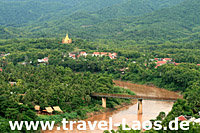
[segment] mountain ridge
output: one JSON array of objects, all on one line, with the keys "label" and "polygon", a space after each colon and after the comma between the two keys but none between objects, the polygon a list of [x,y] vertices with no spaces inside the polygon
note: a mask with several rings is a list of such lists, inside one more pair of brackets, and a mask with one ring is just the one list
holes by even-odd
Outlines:
[{"label": "mountain ridge", "polygon": [[[103,19],[96,14],[100,11],[94,12],[75,12],[71,15],[65,16],[57,20],[47,21],[43,21],[25,26],[19,27],[20,31],[25,31],[25,38],[27,35],[34,38],[41,37],[59,37],[64,36],[65,32],[69,32],[71,36],[76,38],[91,39],[109,39],[130,40],[134,40],[138,43],[144,43],[149,42],[154,44],[162,43],[168,41],[176,42],[181,40],[188,41],[192,41],[193,38],[198,38],[200,30],[199,18],[200,10],[200,2],[197,0],[185,0],[177,5],[169,7],[165,7],[158,10],[148,12],[141,15],[124,16],[120,17],[108,18]],[[108,7],[101,9],[105,9],[110,7]]]}]

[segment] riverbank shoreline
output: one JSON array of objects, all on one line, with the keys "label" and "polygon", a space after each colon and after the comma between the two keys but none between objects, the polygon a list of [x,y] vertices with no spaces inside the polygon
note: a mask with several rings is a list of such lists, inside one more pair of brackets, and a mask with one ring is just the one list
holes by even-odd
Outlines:
[{"label": "riverbank shoreline", "polygon": [[115,112],[125,109],[123,108],[128,108],[128,107],[133,105],[136,104],[137,104],[137,100],[131,100],[130,103],[123,103],[114,107],[115,108],[106,108],[103,112],[102,110],[94,112],[87,113],[87,116],[88,118],[93,117],[96,115],[105,114],[103,113],[111,112]]},{"label": "riverbank shoreline", "polygon": [[[83,121],[88,121],[92,118],[99,115],[110,113],[113,112],[111,113],[115,113],[130,107],[131,106],[135,105],[136,103],[137,105],[137,100],[131,100],[130,103],[125,103],[125,102],[121,104],[116,106],[113,108],[107,108],[103,110],[92,112],[86,114],[88,118],[87,119],[83,119]],[[59,123],[55,125],[54,129],[50,131],[50,130],[43,131],[41,130],[42,133],[53,133],[57,131],[57,127],[60,126],[61,123]],[[77,121],[77,119],[72,119],[74,120],[68,120],[71,121]]]},{"label": "riverbank shoreline", "polygon": [[[91,112],[86,114],[88,118],[86,119],[81,119],[84,121],[91,121],[91,122],[103,120],[109,122],[109,118],[112,117],[113,119],[113,123],[120,123],[123,117],[127,120],[127,124],[131,124],[132,120],[144,121],[156,118],[158,114],[162,111],[166,113],[170,112],[171,108],[172,108],[173,104],[172,102],[158,101],[144,101],[143,106],[144,106],[143,115],[137,115],[137,100],[131,100],[130,104],[125,102],[118,105],[117,105],[113,108],[103,108],[98,111],[94,112]],[[128,89],[133,92],[137,95],[145,96],[168,97],[183,97],[175,92],[173,92],[168,90],[155,87],[146,86],[146,85],[135,84],[130,82],[126,82],[117,80],[114,80],[115,86],[118,86],[123,88]],[[47,133],[64,132],[62,131],[57,131],[56,127],[60,125],[58,123],[52,131],[42,131],[42,132]],[[103,133],[99,129],[95,129],[95,133],[96,132]],[[90,132],[89,128],[87,126],[88,130],[84,132],[82,133],[85,133]],[[74,129],[74,131],[68,131],[73,133],[78,131],[77,130],[77,129]],[[79,119],[75,119],[71,121],[76,121]],[[78,125],[74,124],[75,128]],[[68,127],[70,125],[67,125],[67,129]],[[117,128],[114,129],[117,130]]]},{"label": "riverbank shoreline", "polygon": [[145,84],[139,84],[133,83],[130,81],[114,80],[112,81],[116,84],[113,86],[118,86],[124,88],[124,89],[128,89],[132,91],[137,95],[144,96],[161,97],[169,97],[170,95],[170,98],[177,98],[177,97],[181,99],[183,98],[183,95],[182,95],[178,92],[173,91],[162,88],[160,88],[153,86],[155,87],[149,86],[148,86]]},{"label": "riverbank shoreline", "polygon": [[[144,86],[149,87],[163,89],[169,91],[175,92],[175,93],[179,94],[180,97],[181,95],[183,99],[183,93],[182,95],[181,91],[175,91],[172,89],[163,88],[158,86],[151,82],[134,82],[126,80],[118,79],[113,79],[114,84],[115,82],[114,86],[120,87],[122,86],[116,85],[116,83],[117,81],[130,83],[131,84]],[[130,88],[127,89],[131,90]],[[126,89],[128,88],[124,88]]]}]

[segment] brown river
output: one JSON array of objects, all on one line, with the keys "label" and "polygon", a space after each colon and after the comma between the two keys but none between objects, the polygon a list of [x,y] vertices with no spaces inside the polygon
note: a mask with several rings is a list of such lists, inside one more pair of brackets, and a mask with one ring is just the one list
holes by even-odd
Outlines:
[{"label": "brown river", "polygon": [[[171,109],[173,105],[173,102],[161,101],[157,101],[143,100],[143,114],[141,115],[137,115],[137,104],[130,105],[117,110],[104,113],[97,115],[96,115],[85,120],[83,121],[91,121],[92,123],[95,121],[99,121],[103,120],[109,122],[109,117],[112,117],[112,124],[117,123],[122,123],[122,119],[125,118],[126,120],[127,125],[131,126],[132,125],[132,121],[139,121],[141,122],[152,119],[155,119],[161,111],[165,112],[167,114]],[[150,87],[148,86],[135,84],[128,82],[121,81],[115,80],[114,82],[116,86],[125,87],[123,88],[129,89],[137,94],[137,95],[146,96],[166,97],[171,98],[178,97],[182,98],[181,97],[178,93],[169,91],[167,90],[154,87]],[[95,132],[96,133],[101,133],[104,131],[100,130],[96,125],[95,131],[91,131],[88,126],[86,131],[80,131],[76,129],[72,131],[65,131],[61,128],[60,132],[55,129],[51,131],[44,131],[44,133],[91,133]],[[113,125],[113,129],[116,130],[119,129]]]}]

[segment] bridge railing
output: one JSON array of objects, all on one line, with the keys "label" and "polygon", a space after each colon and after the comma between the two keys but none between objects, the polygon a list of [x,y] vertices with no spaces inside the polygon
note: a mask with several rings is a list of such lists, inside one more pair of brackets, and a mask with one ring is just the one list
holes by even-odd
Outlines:
[{"label": "bridge railing", "polygon": [[100,93],[92,93],[91,96],[98,97],[107,97],[118,98],[133,99],[137,99],[152,100],[156,100],[171,101],[175,101],[180,98],[175,98],[161,97],[156,97],[146,96],[132,95],[117,94]]}]

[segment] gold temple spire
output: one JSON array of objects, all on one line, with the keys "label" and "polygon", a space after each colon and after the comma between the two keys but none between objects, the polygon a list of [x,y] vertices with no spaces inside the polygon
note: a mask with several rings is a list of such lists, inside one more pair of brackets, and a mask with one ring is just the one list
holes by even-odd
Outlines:
[{"label": "gold temple spire", "polygon": [[66,40],[70,40],[67,32],[65,39]]},{"label": "gold temple spire", "polygon": [[62,43],[67,43],[68,44],[72,43],[72,39],[70,39],[68,34],[67,32],[66,36],[62,41]]}]

